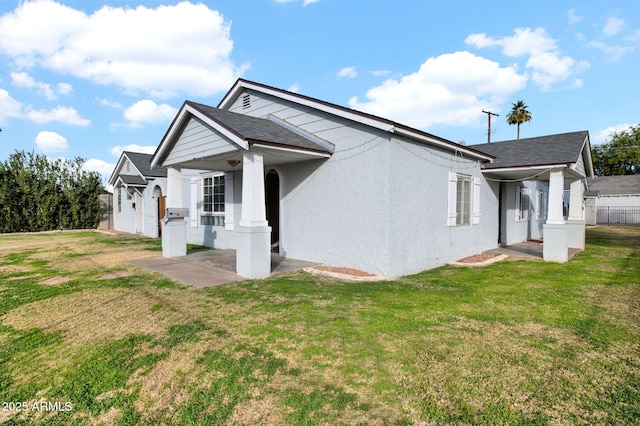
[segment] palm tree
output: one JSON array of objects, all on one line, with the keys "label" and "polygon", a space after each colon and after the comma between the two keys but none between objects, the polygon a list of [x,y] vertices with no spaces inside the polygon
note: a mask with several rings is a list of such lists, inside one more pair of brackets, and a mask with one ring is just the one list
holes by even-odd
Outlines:
[{"label": "palm tree", "polygon": [[520,124],[525,122],[529,122],[532,118],[531,113],[527,110],[527,106],[525,105],[524,101],[520,100],[516,103],[512,103],[512,108],[511,112],[507,116],[507,123],[510,125],[517,124],[517,138],[519,141],[520,135]]}]

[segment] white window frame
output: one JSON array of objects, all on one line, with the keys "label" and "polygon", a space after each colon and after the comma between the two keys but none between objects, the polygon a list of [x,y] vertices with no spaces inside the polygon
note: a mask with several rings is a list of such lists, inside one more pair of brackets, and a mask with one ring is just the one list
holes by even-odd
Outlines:
[{"label": "white window frame", "polygon": [[538,190],[536,194],[536,216],[538,220],[542,220],[546,218],[546,197],[544,191],[540,190]]},{"label": "white window frame", "polygon": [[[224,173],[213,173],[202,176],[201,204],[200,224],[204,226],[225,226],[226,183]],[[207,181],[210,180],[211,195],[206,193],[209,186]],[[210,203],[205,200],[210,195]],[[222,178],[222,185],[218,182]]]},{"label": "white window frame", "polygon": [[[478,177],[453,172],[449,172],[448,177],[448,209],[447,226],[455,227],[476,225],[480,223],[480,218],[481,214],[480,207],[480,190],[481,182]],[[468,190],[463,200],[458,200],[459,188],[459,184],[464,184],[466,181]]]},{"label": "white window frame", "polygon": [[516,188],[516,199],[515,220],[518,222],[525,221],[529,221],[530,197],[530,189],[518,186]]}]

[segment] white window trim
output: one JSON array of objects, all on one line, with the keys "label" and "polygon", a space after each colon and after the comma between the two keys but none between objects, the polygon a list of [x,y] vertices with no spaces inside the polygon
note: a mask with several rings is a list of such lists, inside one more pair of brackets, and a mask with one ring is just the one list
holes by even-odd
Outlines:
[{"label": "white window trim", "polygon": [[[201,209],[200,214],[196,216],[196,220],[200,223],[202,217],[207,216],[217,216],[223,218],[223,225],[202,225],[205,226],[222,226],[226,226],[227,191],[226,174],[222,172],[214,172],[201,175],[200,179],[198,179],[201,185],[199,192],[200,197],[199,197]],[[210,178],[222,177],[220,176],[225,177],[225,211],[221,212],[209,211],[211,212],[204,211],[204,187],[205,189],[204,180]],[[213,209],[213,203],[211,208]],[[192,190],[193,192],[193,185]]]},{"label": "white window trim", "polygon": [[198,177],[191,177],[190,186],[191,189],[190,194],[190,211],[191,215],[190,220],[190,226],[196,229],[199,225],[200,218],[200,213],[198,208],[199,194],[198,184],[200,180]]},{"label": "white window trim", "polygon": [[[448,172],[448,194],[447,207],[448,211],[447,220],[447,226],[452,227],[459,227],[477,225],[480,223],[481,212],[480,208],[481,182],[480,178],[454,172]],[[470,206],[469,210],[470,214],[469,223],[457,225],[457,183],[459,178],[465,178],[470,180]]]},{"label": "white window trim", "polygon": [[546,215],[546,196],[544,191],[540,190],[538,190],[536,194],[536,212],[537,212],[536,216],[538,220],[544,220]]},{"label": "white window trim", "polygon": [[[530,208],[530,189],[518,186],[516,188],[516,198],[515,221],[518,222],[524,222],[529,220]],[[527,200],[525,208],[523,210],[522,201],[526,199]]]}]

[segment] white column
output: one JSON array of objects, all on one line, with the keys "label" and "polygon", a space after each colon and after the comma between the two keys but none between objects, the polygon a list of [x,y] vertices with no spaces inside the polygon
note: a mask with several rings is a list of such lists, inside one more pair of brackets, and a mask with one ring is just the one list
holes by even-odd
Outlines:
[{"label": "white column", "polygon": [[167,167],[167,183],[166,206],[169,207],[183,207],[182,194],[181,170],[177,168],[171,167]]},{"label": "white column", "polygon": [[564,262],[568,261],[568,232],[566,223],[563,216],[564,175],[562,170],[551,172],[549,180],[549,196],[547,220],[543,227],[543,257],[545,261]]},{"label": "white column", "polygon": [[570,248],[581,250],[584,250],[585,246],[585,237],[586,223],[584,215],[584,187],[581,179],[576,179],[571,181],[570,190],[569,213],[567,222],[568,230],[568,244]]},{"label": "white column", "polygon": [[564,181],[564,175],[562,170],[558,171],[552,171],[549,180],[549,191],[548,208],[546,224],[564,224],[563,207]]},{"label": "white column", "polygon": [[265,278],[269,276],[271,271],[271,257],[270,248],[271,230],[266,219],[264,170],[263,163],[263,157],[261,153],[246,151],[243,156],[242,193],[241,216],[236,232],[237,243],[236,252],[236,270],[238,275],[248,278]]},{"label": "white column", "polygon": [[[164,257],[177,257],[186,255],[186,223],[184,219],[179,219],[169,220],[165,217],[164,221],[162,235],[162,249]],[[166,207],[177,208],[183,207],[182,190],[181,170],[177,168],[167,167],[167,188]]]},{"label": "white column", "polygon": [[246,151],[243,156],[242,210],[239,225],[247,227],[267,226],[265,200],[265,187],[263,158],[262,154],[250,151]]},{"label": "white column", "polygon": [[570,187],[570,192],[569,211],[568,220],[584,220],[583,195],[583,184],[581,179],[576,179],[571,182]]},{"label": "white column", "polygon": [[235,227],[234,197],[234,172],[226,172],[225,175],[225,229],[228,230],[233,231]]}]

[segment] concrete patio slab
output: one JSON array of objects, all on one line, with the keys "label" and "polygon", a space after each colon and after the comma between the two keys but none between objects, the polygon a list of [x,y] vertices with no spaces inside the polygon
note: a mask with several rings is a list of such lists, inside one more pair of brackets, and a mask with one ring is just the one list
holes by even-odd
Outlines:
[{"label": "concrete patio slab", "polygon": [[[158,257],[132,260],[128,262],[146,269],[163,274],[183,284],[189,285],[199,288],[246,280],[235,273],[235,264],[236,254],[235,250],[212,249],[194,252],[185,256],[172,258]],[[271,276],[282,274],[315,265],[315,263],[280,257],[276,254],[272,254],[271,261]]]}]

